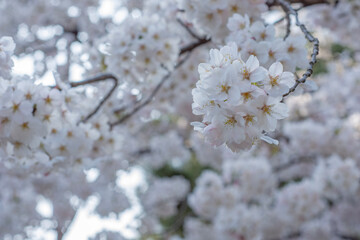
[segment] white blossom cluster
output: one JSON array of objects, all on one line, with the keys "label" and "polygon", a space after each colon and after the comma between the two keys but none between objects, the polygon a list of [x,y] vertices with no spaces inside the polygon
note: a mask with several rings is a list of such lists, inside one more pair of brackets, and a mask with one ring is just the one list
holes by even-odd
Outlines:
[{"label": "white blossom cluster", "polygon": [[194,114],[199,115],[204,115],[204,119],[201,123],[197,122],[193,123],[195,129],[203,133],[207,141],[211,142],[215,146],[219,146],[225,143],[228,147],[234,151],[250,148],[254,142],[261,138],[271,142],[263,133],[274,131],[276,127],[277,121],[288,116],[286,105],[281,102],[283,93],[284,95],[295,82],[293,74],[289,72],[284,72],[282,64],[278,62],[272,64],[268,70],[261,66],[257,58],[252,55],[244,62],[239,55],[236,44],[231,44],[218,50],[214,49],[210,50],[210,62],[199,65],[200,80],[198,81],[197,86],[193,91],[193,96],[194,100],[193,109]]},{"label": "white blossom cluster", "polygon": [[11,58],[13,54],[15,48],[15,44],[12,38],[10,37],[4,37],[0,38],[0,77],[7,79],[11,78],[11,70],[14,64],[12,59]]},{"label": "white blossom cluster", "polygon": [[[0,39],[0,239],[39,239],[30,233],[34,227],[55,233],[63,240],[67,230],[77,226],[78,212],[96,197],[98,203],[90,212],[105,219],[135,211],[135,219],[129,220],[129,229],[137,232],[136,239],[208,240],[264,240],[287,239],[301,240],[356,239],[360,234],[360,107],[359,66],[356,57],[343,54],[327,68],[328,73],[315,78],[320,87],[319,91],[297,95],[304,84],[298,85],[296,93],[283,98],[295,84],[295,75],[301,76],[303,69],[310,66],[305,37],[295,35],[306,27],[311,31],[302,15],[303,9],[295,9],[299,16],[291,16],[292,25],[306,24],[292,27],[283,39],[274,29],[289,20],[285,17],[276,21],[278,25],[266,24],[274,11],[283,11],[278,1],[252,0],[156,0],[56,1],[5,0],[0,3],[0,36],[12,35],[17,45],[8,36]],[[312,11],[324,24],[347,40],[357,37],[358,2],[343,0],[336,7],[320,12]],[[32,77],[11,74],[13,53],[19,61],[32,60],[44,68],[35,70]],[[126,235],[105,231],[94,239],[126,239]],[[312,35],[320,39],[320,58],[329,58],[319,30]],[[49,203],[51,210],[47,215],[37,208],[45,201]],[[49,80],[52,72],[56,83],[49,87],[40,84]],[[109,92],[111,83],[110,73],[117,77],[117,85]],[[310,72],[317,74],[323,61],[319,61]],[[343,26],[348,25],[353,33],[346,35]],[[105,79],[93,80],[91,76],[102,74]],[[121,187],[130,185],[130,189],[125,192]],[[267,9],[271,6],[269,15],[262,15]],[[83,77],[88,78],[80,82],[72,81]],[[317,1],[305,1],[310,5]],[[312,38],[305,34],[310,43]]]},{"label": "white blossom cluster", "polygon": [[235,42],[238,46],[239,51],[244,59],[246,59],[252,55],[256,56],[262,66],[269,68],[273,63],[278,62],[283,63],[284,69],[290,72],[294,72],[298,68],[304,68],[308,65],[306,46],[306,39],[302,36],[293,35],[289,36],[285,39],[276,36],[275,26],[271,24],[266,25],[264,22],[259,20],[252,23],[247,15],[243,15],[235,14],[228,20],[227,27],[230,31],[230,33],[225,40],[228,42]]},{"label": "white blossom cluster", "polygon": [[[297,67],[306,67],[306,61],[305,38],[290,37],[285,40],[275,37],[275,28],[271,25],[265,26],[263,22],[257,21],[250,25],[250,21],[247,15],[243,16],[236,14],[228,21],[228,28],[232,31],[227,40],[236,40],[237,44],[232,42],[218,50],[213,48],[210,52],[210,61],[199,65],[200,78],[193,92],[193,113],[197,115],[204,115],[203,123],[193,123],[195,129],[204,134],[206,140],[216,147],[225,144],[234,151],[238,151],[242,149],[249,149],[259,138],[271,143],[277,143],[263,134],[276,130],[277,121],[288,116],[286,104],[282,103],[282,97],[295,83],[295,77],[291,72]],[[284,71],[284,63],[289,72]]]},{"label": "white blossom cluster", "polygon": [[149,149],[146,149],[150,152],[148,154],[144,154],[144,157],[142,157],[142,161],[144,161],[144,164],[148,165],[155,169],[162,167],[167,164],[174,165],[181,165],[190,159],[190,153],[188,149],[186,149],[183,143],[183,139],[174,131],[170,131],[166,134],[157,136],[151,139]]},{"label": "white blossom cluster", "polygon": [[317,24],[330,30],[332,38],[341,43],[349,45],[357,50],[358,48],[358,43],[357,41],[360,28],[358,23],[360,19],[360,2],[355,0],[343,0],[337,2],[336,6],[328,5],[314,6],[312,10],[318,12],[318,14],[312,14],[308,13],[309,18],[313,20]]},{"label": "white blossom cluster", "polygon": [[79,123],[82,117],[78,107],[74,106],[76,99],[80,99],[81,95],[72,89],[63,89],[60,91],[56,88],[50,88],[46,86],[34,84],[33,80],[24,76],[18,76],[8,80],[0,79],[0,93],[1,97],[0,106],[0,155],[5,162],[11,166],[21,166],[31,169],[36,172],[45,172],[57,165],[76,165],[83,166],[87,161],[87,167],[91,167],[90,157],[105,156],[111,156],[114,152],[113,146],[116,145],[116,139],[109,130],[108,121],[95,120],[91,123]]},{"label": "white blossom cluster", "polygon": [[[319,235],[332,236],[343,226],[339,223],[332,227],[328,224],[332,221],[341,222],[341,216],[334,213],[343,205],[352,206],[354,199],[358,199],[360,174],[359,169],[352,159],[343,160],[337,156],[333,156],[328,159],[320,159],[311,177],[298,182],[288,182],[281,188],[276,187],[280,182],[266,159],[251,159],[225,163],[222,176],[212,172],[205,171],[199,178],[195,188],[189,199],[189,204],[199,218],[207,221],[200,224],[201,221],[195,224],[194,219],[187,219],[196,225],[191,226],[185,223],[186,233],[185,239],[201,239],[209,234],[209,231],[200,230],[210,228],[214,239],[275,239],[290,236],[300,231],[311,239],[319,239]],[[322,218],[322,222],[311,227],[311,224],[318,222]],[[356,228],[349,227],[348,231],[352,231]]]},{"label": "white blossom cluster", "polygon": [[166,23],[164,19],[157,15],[153,15],[136,19],[129,17],[119,26],[114,28],[109,34],[108,39],[109,39],[111,55],[105,57],[105,63],[110,71],[119,76],[123,81],[127,82],[132,86],[136,86],[144,82],[155,84],[166,74],[168,70],[172,70],[176,62],[179,50],[179,40]]},{"label": "white blossom cluster", "polygon": [[188,20],[193,22],[196,27],[215,39],[221,39],[228,34],[228,29],[225,28],[229,18],[235,14],[246,14],[250,16],[253,20],[258,19],[261,13],[266,11],[268,7],[265,0],[257,0],[253,1],[249,0],[240,1],[232,0],[204,0],[206,1],[198,0],[194,1],[188,0],[179,0],[179,7],[184,10]]},{"label": "white blossom cluster", "polygon": [[144,205],[145,210],[150,216],[154,215],[160,218],[170,217],[176,214],[178,210],[177,207],[180,202],[185,200],[186,196],[190,189],[189,182],[184,178],[179,176],[175,176],[170,178],[165,178],[155,179],[149,187],[146,192],[142,197],[143,207]]}]

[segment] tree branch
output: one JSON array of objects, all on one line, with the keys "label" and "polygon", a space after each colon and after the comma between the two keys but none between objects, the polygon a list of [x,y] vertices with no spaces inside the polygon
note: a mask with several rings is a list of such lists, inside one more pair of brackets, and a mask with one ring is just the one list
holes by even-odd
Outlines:
[{"label": "tree branch", "polygon": [[317,60],[317,56],[319,52],[319,40],[312,35],[307,29],[304,24],[301,23],[299,19],[297,11],[293,9],[290,3],[285,1],[286,0],[274,0],[274,3],[280,5],[287,15],[293,15],[295,18],[295,23],[301,30],[305,36],[305,37],[309,42],[313,43],[313,51],[311,55],[311,59],[309,63],[309,65],[306,71],[302,76],[300,79],[297,79],[295,85],[289,89],[288,93],[284,94],[283,98],[287,96],[291,93],[294,92],[298,85],[302,83],[305,83],[307,79],[308,78],[312,75],[313,71],[313,67]]},{"label": "tree branch", "polygon": [[56,230],[57,234],[57,240],[62,240],[64,236],[68,230],[70,226],[73,222],[75,218],[76,214],[76,212],[74,212],[71,218],[68,222],[66,220],[65,223],[67,222],[67,224],[63,224],[63,225],[62,227],[58,221],[57,225],[58,224],[55,230]]},{"label": "tree branch", "polygon": [[181,203],[178,215],[178,217],[174,223],[165,231],[162,235],[164,239],[170,239],[171,235],[174,233],[175,233],[183,226],[187,211],[188,205],[187,206],[187,201],[186,199],[181,202]]},{"label": "tree branch", "polygon": [[113,87],[110,90],[103,98],[92,112],[89,113],[85,118],[81,120],[81,122],[85,122],[89,120],[92,116],[96,114],[104,103],[108,100],[118,86],[118,81],[117,77],[111,74],[108,74],[104,73],[88,79],[78,82],[72,82],[70,83],[71,87],[76,87],[84,85],[90,84],[107,80],[112,80],[114,83]]},{"label": "tree branch", "polygon": [[335,234],[340,238],[346,240],[360,240],[360,237],[356,236],[347,235],[341,234]]},{"label": "tree branch", "polygon": [[286,33],[283,39],[286,40],[289,36],[291,32],[291,21],[290,14],[287,12],[285,17],[287,21],[286,29]]},{"label": "tree branch", "polygon": [[[157,85],[154,89],[153,91],[148,98],[137,106],[130,112],[124,115],[123,117],[118,120],[114,122],[110,123],[110,129],[111,129],[115,126],[123,123],[140,110],[151,102],[152,100],[159,91],[165,82],[170,78],[172,72],[168,72]],[[210,39],[201,38],[201,39],[182,48],[179,54],[179,56],[183,55],[184,53],[188,53],[187,57],[186,55],[182,60],[180,60],[174,68],[174,70],[181,66],[188,58],[189,57],[191,52],[198,47],[207,43],[212,40]]]},{"label": "tree branch", "polygon": [[182,48],[181,47],[180,54],[181,55],[187,52],[190,52],[196,48],[207,43],[211,41],[211,39],[206,38],[202,38],[197,41],[198,42],[191,43],[187,45]]},{"label": "tree branch", "polygon": [[[110,129],[111,129],[115,126],[124,122],[144,107],[150,103],[155,96],[159,91],[165,82],[170,78],[171,74],[171,72],[168,72],[157,85],[154,89],[150,95],[145,101],[141,103],[132,110],[132,111],[128,113],[118,120],[112,123],[110,123]],[[178,63],[175,67],[174,69],[176,69],[182,65],[185,61],[188,58],[186,57]]]},{"label": "tree branch", "polygon": [[204,39],[203,38],[199,36],[186,24],[180,19],[178,17],[177,21],[179,22],[181,26],[185,28],[188,33],[194,38],[198,40]]},{"label": "tree branch", "polygon": [[304,163],[309,163],[314,162],[314,158],[316,157],[310,156],[307,156],[303,157],[295,158],[286,163],[276,166],[273,168],[273,172],[277,173],[285,170],[288,169],[293,166]]},{"label": "tree branch", "polygon": [[[304,7],[319,4],[329,4],[331,3],[327,0],[291,0],[289,1],[291,4],[296,3],[301,3]],[[270,7],[278,5],[277,1],[275,0],[268,0],[267,3],[268,7]]]}]

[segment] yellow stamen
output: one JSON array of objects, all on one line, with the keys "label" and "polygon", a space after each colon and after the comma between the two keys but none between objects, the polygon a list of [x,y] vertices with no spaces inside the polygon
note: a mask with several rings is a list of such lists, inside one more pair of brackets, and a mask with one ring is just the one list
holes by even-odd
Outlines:
[{"label": "yellow stamen", "polygon": [[251,93],[253,92],[245,92],[240,94],[243,96],[245,102],[248,101],[248,100],[253,98],[252,94]]},{"label": "yellow stamen", "polygon": [[276,77],[269,76],[270,78],[270,82],[271,86],[276,86],[280,83],[278,83],[279,76],[274,76]]},{"label": "yellow stamen", "polygon": [[260,109],[262,110],[264,114],[266,114],[270,115],[271,113],[271,105],[265,105]]},{"label": "yellow stamen", "polygon": [[221,85],[221,92],[226,92],[224,93],[228,94],[229,90],[231,87],[226,85]]},{"label": "yellow stamen", "polygon": [[250,114],[243,116],[243,118],[245,121],[245,125],[247,126],[250,124],[248,123],[253,123],[254,121],[254,115],[248,115]]},{"label": "yellow stamen", "polygon": [[227,121],[225,121],[225,125],[230,125],[234,127],[237,122],[238,121],[234,118],[236,117],[230,117],[229,119],[229,116]]}]

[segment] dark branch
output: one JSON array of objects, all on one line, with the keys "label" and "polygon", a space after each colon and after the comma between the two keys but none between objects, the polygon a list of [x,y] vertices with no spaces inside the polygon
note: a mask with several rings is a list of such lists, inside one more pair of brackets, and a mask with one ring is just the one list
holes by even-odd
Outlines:
[{"label": "dark branch", "polygon": [[276,173],[289,169],[291,167],[299,164],[308,163],[314,162],[315,157],[311,156],[305,156],[307,157],[303,157],[295,158],[286,163],[276,166],[273,168],[273,172],[277,172]]},{"label": "dark branch", "polygon": [[297,79],[295,85],[289,89],[288,93],[284,94],[283,98],[287,96],[291,93],[294,92],[298,85],[302,83],[305,83],[307,79],[308,78],[312,75],[313,71],[313,67],[317,60],[316,58],[319,52],[319,40],[312,35],[307,29],[304,24],[301,23],[299,19],[297,11],[293,9],[290,3],[285,1],[286,0],[273,0],[276,4],[280,5],[287,15],[293,15],[295,18],[295,23],[301,30],[305,36],[305,37],[309,42],[313,43],[313,51],[311,55],[311,59],[309,63],[309,65],[306,71],[302,76],[300,79]]},{"label": "dark branch", "polygon": [[[318,4],[329,4],[331,3],[327,0],[291,0],[289,1],[292,5],[294,3],[298,3],[305,7]],[[267,3],[268,7],[270,7],[277,6],[278,4],[276,0],[268,0]]]},{"label": "dark branch", "polygon": [[181,55],[187,52],[190,52],[196,48],[207,43],[211,41],[211,39],[206,38],[202,38],[197,41],[198,42],[191,43],[187,45],[182,48],[181,47],[180,54]]},{"label": "dark branch", "polygon": [[118,120],[112,123],[110,123],[110,127],[111,129],[116,125],[121,124],[124,122],[137,112],[148,104],[150,103],[157,93],[161,88],[166,81],[171,75],[170,71],[169,73],[166,74],[158,84],[148,98],[143,102],[137,106],[130,112],[128,113]]},{"label": "dark branch", "polygon": [[196,34],[189,26],[180,19],[177,19],[177,20],[180,24],[181,26],[185,28],[188,33],[194,38],[198,40],[205,39],[201,37]]},{"label": "dark branch", "polygon": [[337,234],[338,237],[345,240],[360,240],[360,237],[356,236],[347,235],[341,234]]},{"label": "dark branch", "polygon": [[[151,102],[156,95],[164,84],[170,77],[172,72],[168,72],[162,79],[154,89],[153,91],[148,98],[137,106],[130,112],[126,114],[121,118],[118,120],[109,124],[111,129],[115,126],[123,123],[140,110]],[[179,56],[183,55],[184,53],[188,53],[187,57],[186,55],[182,60],[180,60],[174,68],[174,70],[181,66],[188,58],[189,57],[191,52],[198,47],[207,43],[212,40],[203,38],[195,42],[190,44],[181,49]]]},{"label": "dark branch", "polygon": [[[149,104],[156,95],[167,80],[168,79],[170,78],[171,74],[171,72],[168,72],[157,85],[154,89],[150,95],[145,101],[141,103],[137,106],[130,112],[128,113],[118,120],[112,123],[110,123],[110,127],[111,129],[116,125],[122,124],[124,122],[144,107]],[[175,67],[174,69],[176,69],[182,65],[186,60],[188,56],[187,56],[179,62]]]},{"label": "dark branch", "polygon": [[92,116],[96,114],[104,103],[109,99],[117,87],[118,85],[118,80],[114,75],[110,74],[101,74],[99,75],[94,77],[78,82],[72,82],[70,83],[71,87],[76,87],[84,85],[90,84],[107,80],[112,80],[114,83],[113,87],[110,90],[103,98],[92,112],[89,113],[85,118],[81,120],[81,122],[85,122],[89,120]]},{"label": "dark branch", "polygon": [[286,35],[284,36],[284,40],[286,40],[289,36],[291,32],[291,20],[289,12],[288,14],[287,12],[285,17],[287,21],[286,30]]}]

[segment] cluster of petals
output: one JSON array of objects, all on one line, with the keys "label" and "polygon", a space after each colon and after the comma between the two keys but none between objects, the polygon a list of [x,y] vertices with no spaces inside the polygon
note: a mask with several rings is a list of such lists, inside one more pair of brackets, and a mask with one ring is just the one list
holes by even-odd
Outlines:
[{"label": "cluster of petals", "polygon": [[260,14],[268,9],[267,5],[265,0],[258,0],[254,1],[250,0],[239,1],[235,0],[194,0],[179,0],[179,7],[184,10],[188,19],[193,22],[195,26],[203,31],[214,39],[221,39],[228,34],[228,30],[226,29],[226,25],[230,17],[235,14],[248,14],[253,19],[259,18]]},{"label": "cluster of petals", "polygon": [[228,20],[227,27],[230,31],[230,33],[225,40],[228,42],[235,42],[240,50],[242,57],[246,58],[252,55],[256,56],[263,67],[270,67],[275,62],[281,62],[283,65],[286,71],[294,72],[298,68],[304,68],[308,65],[306,45],[306,39],[301,35],[294,35],[288,36],[285,40],[281,37],[277,37],[274,25],[270,24],[266,25],[264,22],[259,20],[252,23],[248,15],[235,14]]},{"label": "cluster of petals", "polygon": [[264,132],[271,132],[276,129],[277,121],[288,116],[287,106],[282,102],[282,95],[286,93],[295,83],[294,75],[289,72],[284,72],[282,64],[278,62],[273,63],[268,70],[261,66],[257,57],[250,55],[246,62],[242,59],[235,43],[230,43],[219,50],[215,49],[210,50],[210,59],[209,63],[203,63],[199,65],[200,80],[196,83],[196,88],[192,91],[194,102],[192,106],[194,115],[203,115],[203,121],[192,123],[196,130],[201,132],[205,137],[206,140],[215,146],[219,146],[225,143],[231,150],[236,151],[250,148],[258,139],[262,139],[268,142],[275,143],[276,141],[264,135]]},{"label": "cluster of petals", "polygon": [[358,41],[360,28],[359,24],[360,18],[360,2],[351,0],[336,1],[336,7],[329,5],[320,5],[314,7],[314,11],[318,12],[318,14],[308,14],[309,19],[311,19],[317,24],[330,30],[331,32],[330,37],[336,41],[345,44],[349,45],[355,49],[359,48],[358,47]]},{"label": "cluster of petals", "polygon": [[118,75],[123,80],[134,85],[138,85],[143,82],[156,82],[170,70],[174,67],[179,51],[179,39],[173,34],[163,18],[157,15],[140,18],[142,19],[128,17],[121,25],[113,28],[107,37],[110,44],[110,55],[105,57],[105,63],[108,68],[108,70]]},{"label": "cluster of petals", "polygon": [[[40,171],[46,171],[55,165],[61,164],[65,159],[68,166],[75,165],[83,166],[87,161],[93,157],[108,155],[113,153],[112,145],[116,145],[115,139],[111,133],[108,124],[108,120],[95,119],[90,123],[80,123],[81,115],[78,108],[74,107],[74,101],[80,98],[80,94],[71,89],[63,89],[60,91],[56,88],[52,88],[42,85],[35,85],[32,79],[22,76],[18,76],[8,80],[0,79],[0,155],[8,164],[18,164],[30,169],[42,166]],[[91,111],[86,108],[85,111]]]},{"label": "cluster of petals", "polygon": [[3,37],[1,38],[0,39],[0,77],[2,77],[6,79],[9,79],[11,75],[11,70],[14,64],[11,58],[13,54],[15,48],[15,44],[12,38],[10,37]]},{"label": "cluster of petals", "polygon": [[[288,181],[282,182],[277,174],[276,170],[271,167],[267,159],[259,158],[240,159],[225,162],[222,175],[212,171],[204,171],[197,180],[196,185],[188,200],[189,205],[200,219],[206,220],[206,226],[197,226],[197,231],[187,231],[185,240],[196,236],[201,239],[209,233],[200,229],[206,227],[212,228],[214,239],[218,239],[220,235],[226,239],[261,239],[265,236],[279,239],[289,235],[294,232],[300,231],[304,234],[310,234],[311,229],[307,229],[312,223],[326,219],[337,223],[335,228],[344,225],[338,221],[354,203],[358,197],[360,173],[353,159],[343,159],[337,156],[332,156],[325,159],[319,159],[314,171],[309,177],[297,182]],[[330,221],[325,221],[321,224],[315,225],[313,230],[317,229],[326,228]],[[319,239],[322,233],[311,233],[317,237],[308,239]],[[324,232],[333,236],[332,227]],[[356,229],[356,225],[347,228],[344,232],[352,231],[349,229]],[[278,184],[285,186],[277,188]],[[186,228],[190,227],[185,224]]]}]

